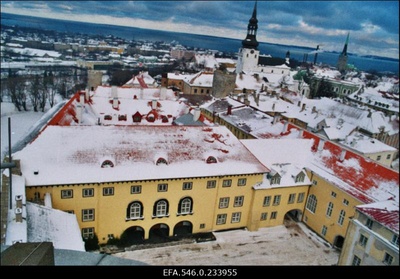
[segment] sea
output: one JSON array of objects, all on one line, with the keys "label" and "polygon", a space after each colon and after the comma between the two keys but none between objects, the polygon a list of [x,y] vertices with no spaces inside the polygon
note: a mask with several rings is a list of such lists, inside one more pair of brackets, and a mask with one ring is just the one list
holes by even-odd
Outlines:
[{"label": "sea", "polygon": [[[1,25],[10,26],[30,27],[45,30],[92,35],[112,36],[122,38],[128,40],[161,42],[170,43],[175,42],[187,47],[201,49],[214,50],[230,54],[236,55],[241,45],[241,40],[211,36],[147,29],[81,22],[18,15],[5,13],[1,13]],[[348,51],[348,63],[362,71],[399,74],[399,60],[390,58],[375,56],[361,56]],[[276,57],[284,58],[287,52],[290,51],[290,58],[301,62],[303,61],[314,62],[315,56],[315,48],[311,48],[291,45],[283,45],[259,42],[259,46],[260,54],[269,55]],[[315,62],[332,66],[336,66],[341,49],[336,52],[319,52]],[[248,30],[243,30],[243,40],[245,37]]]}]

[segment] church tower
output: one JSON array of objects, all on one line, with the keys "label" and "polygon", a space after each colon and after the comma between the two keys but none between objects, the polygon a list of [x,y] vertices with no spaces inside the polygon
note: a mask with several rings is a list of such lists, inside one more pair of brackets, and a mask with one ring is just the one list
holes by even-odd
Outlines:
[{"label": "church tower", "polygon": [[236,73],[240,73],[243,71],[255,71],[257,68],[259,57],[259,53],[258,46],[259,44],[256,38],[257,28],[258,30],[257,9],[257,1],[255,3],[252,16],[249,21],[247,30],[247,34],[246,38],[242,42],[242,46],[239,50],[238,59],[236,69]]},{"label": "church tower", "polygon": [[337,64],[337,68],[339,72],[343,73],[346,71],[347,67],[347,58],[348,58],[347,54],[347,50],[349,38],[349,33],[348,33],[346,41],[342,52],[339,56]]}]

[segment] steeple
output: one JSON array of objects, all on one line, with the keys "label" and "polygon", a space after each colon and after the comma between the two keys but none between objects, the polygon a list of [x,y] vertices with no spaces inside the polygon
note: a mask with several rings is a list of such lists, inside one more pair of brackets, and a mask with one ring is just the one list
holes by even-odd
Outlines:
[{"label": "steeple", "polygon": [[349,38],[349,32],[347,36],[347,37],[343,50],[341,54],[345,56],[347,56],[347,49]]},{"label": "steeple", "polygon": [[256,39],[256,33],[258,28],[257,11],[257,2],[256,0],[254,7],[252,16],[249,21],[248,25],[247,34],[246,38],[242,41],[242,47],[244,48],[253,49],[257,49],[257,48],[259,44]]},{"label": "steeple", "polygon": [[338,68],[339,72],[344,73],[347,69],[347,48],[349,40],[349,33],[348,33],[344,47],[342,52],[339,56],[337,66],[337,70]]}]

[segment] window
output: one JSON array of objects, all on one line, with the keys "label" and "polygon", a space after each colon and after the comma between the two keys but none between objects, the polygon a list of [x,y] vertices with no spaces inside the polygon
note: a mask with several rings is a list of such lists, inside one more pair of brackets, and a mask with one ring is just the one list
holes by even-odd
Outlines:
[{"label": "window", "polygon": [[333,209],[334,204],[331,202],[329,202],[326,213],[326,216],[331,217]]},{"label": "window", "polygon": [[90,221],[94,221],[94,211],[95,213],[94,209],[83,209],[82,212],[82,220],[83,222]]},{"label": "window", "polygon": [[158,184],[158,192],[166,192],[168,189],[168,184],[162,183],[163,184]]},{"label": "window", "polygon": [[302,182],[304,182],[305,174],[302,172],[300,172],[295,178],[295,182],[297,183]]},{"label": "window", "polygon": [[202,224],[201,223],[199,227],[201,228],[199,229],[204,229],[205,228],[205,224],[203,223]]},{"label": "window", "polygon": [[336,198],[336,193],[332,191],[331,193],[331,197]]},{"label": "window", "polygon": [[156,164],[156,165],[163,164],[168,165],[168,164],[167,160],[161,157],[157,159]]},{"label": "window", "polygon": [[105,187],[107,188],[103,188],[103,196],[110,196],[114,195],[114,187]]},{"label": "window", "polygon": [[361,260],[358,256],[354,255],[352,263],[353,266],[359,266],[361,264]]},{"label": "window", "polygon": [[128,218],[131,219],[138,219],[142,218],[143,214],[143,207],[141,203],[139,202],[134,202],[130,204],[128,212]]},{"label": "window", "polygon": [[297,203],[302,203],[304,201],[305,193],[303,192],[304,193],[299,193],[297,200]]},{"label": "window", "polygon": [[245,186],[247,181],[247,179],[245,178],[241,178],[239,179],[238,180],[238,184],[236,185],[241,186]]},{"label": "window", "polygon": [[230,179],[225,179],[227,180],[223,180],[223,182],[222,186],[225,187],[230,187],[232,182],[232,180]]},{"label": "window", "polygon": [[347,206],[349,205],[349,201],[347,199],[343,199],[343,204]]},{"label": "window", "polygon": [[141,192],[141,185],[135,185],[131,186],[131,194],[140,194]]},{"label": "window", "polygon": [[208,190],[210,188],[215,188],[216,186],[216,180],[211,180],[207,181],[207,186]]},{"label": "window", "polygon": [[207,189],[215,188],[217,185],[217,181],[215,180],[208,180],[207,183]]},{"label": "window", "polygon": [[274,176],[271,178],[271,184],[278,184],[279,186],[281,178],[279,175],[278,175]]},{"label": "window", "polygon": [[218,214],[217,217],[217,225],[225,224],[226,222],[227,214]]},{"label": "window", "polygon": [[83,228],[82,231],[82,235],[83,239],[88,240],[86,239],[91,239],[93,238],[95,234],[94,231],[94,227],[89,227],[91,228]]},{"label": "window", "polygon": [[391,157],[391,154],[388,154],[386,158],[388,161]]},{"label": "window", "polygon": [[227,208],[229,205],[229,197],[222,197],[224,198],[220,198],[219,207],[220,208]]},{"label": "window", "polygon": [[234,212],[236,213],[232,213],[232,216],[231,223],[236,223],[240,222],[241,216],[241,212]]},{"label": "window", "polygon": [[185,190],[191,190],[192,188],[192,184],[194,183],[190,182],[184,182],[183,185],[182,189]]},{"label": "window", "polygon": [[371,219],[367,219],[366,224],[367,228],[371,229],[373,224],[373,221]]},{"label": "window", "polygon": [[344,210],[341,210],[339,216],[338,220],[338,224],[343,225],[344,220],[345,216],[345,214],[346,214]]},{"label": "window", "polygon": [[260,220],[263,221],[267,220],[268,213],[264,212],[260,214],[262,215],[261,216]]},{"label": "window", "polygon": [[244,198],[244,196],[236,196],[234,199],[234,207],[239,207],[243,206]]},{"label": "window", "polygon": [[385,252],[383,263],[385,263],[387,265],[391,265],[393,261],[393,256],[392,256],[389,254]]},{"label": "window", "polygon": [[168,216],[168,204],[166,200],[159,200],[161,201],[157,201],[155,204],[153,212],[153,216],[157,217],[161,217]]},{"label": "window", "polygon": [[208,164],[217,163],[217,159],[213,156],[209,156],[206,160],[207,165]]},{"label": "window", "polygon": [[93,197],[94,195],[94,190],[93,188],[89,188],[87,189],[83,189],[82,192],[82,196],[85,197]]},{"label": "window", "polygon": [[399,235],[394,234],[391,241],[396,247],[399,247]]},{"label": "window", "polygon": [[105,160],[101,165],[101,168],[110,168],[114,167],[114,166],[113,162],[109,160]]},{"label": "window", "polygon": [[321,234],[324,236],[326,236],[327,230],[327,228],[324,224],[322,227]]},{"label": "window", "polygon": [[282,195],[276,195],[274,196],[273,205],[276,206],[280,204],[281,196]]},{"label": "window", "polygon": [[296,194],[294,193],[295,194],[290,194],[289,197],[288,202],[289,204],[294,203],[296,198]]},{"label": "window", "polygon": [[367,243],[368,239],[367,237],[362,234],[361,233],[359,240],[359,242],[360,246],[365,247]]},{"label": "window", "polygon": [[269,219],[276,219],[277,217],[277,212],[275,211],[271,213],[271,218]]},{"label": "window", "polygon": [[190,198],[184,198],[179,202],[178,213],[179,214],[188,214],[192,213],[192,199]]},{"label": "window", "polygon": [[376,160],[379,161],[380,161],[381,157],[381,155],[378,155]]},{"label": "window", "polygon": [[317,204],[317,199],[315,195],[310,195],[308,198],[307,202],[306,207],[310,212],[315,213]]},{"label": "window", "polygon": [[61,197],[62,199],[73,198],[73,190],[61,190]]},{"label": "window", "polygon": [[271,201],[271,196],[265,196],[264,199],[263,204],[264,208],[265,206],[269,206]]}]

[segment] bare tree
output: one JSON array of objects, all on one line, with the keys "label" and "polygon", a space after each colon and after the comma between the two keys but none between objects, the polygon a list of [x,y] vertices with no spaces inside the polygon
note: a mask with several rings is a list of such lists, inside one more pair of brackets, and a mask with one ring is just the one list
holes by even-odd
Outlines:
[{"label": "bare tree", "polygon": [[38,112],[38,110],[40,99],[40,94],[41,94],[39,77],[36,73],[30,80],[31,94],[29,95],[31,102],[31,103],[35,112]]}]

